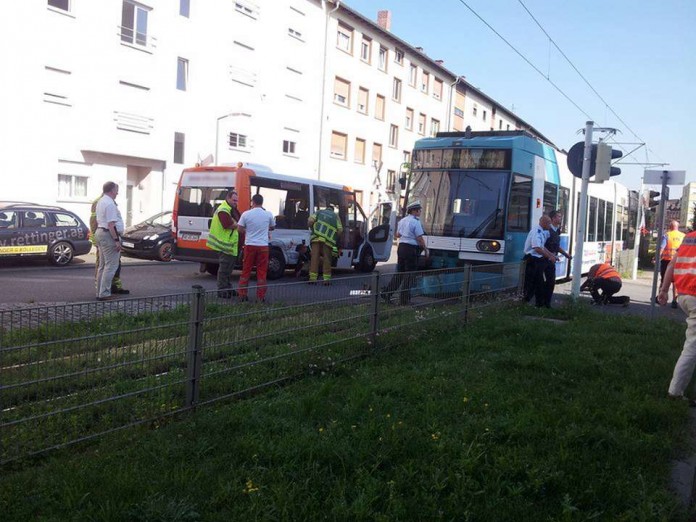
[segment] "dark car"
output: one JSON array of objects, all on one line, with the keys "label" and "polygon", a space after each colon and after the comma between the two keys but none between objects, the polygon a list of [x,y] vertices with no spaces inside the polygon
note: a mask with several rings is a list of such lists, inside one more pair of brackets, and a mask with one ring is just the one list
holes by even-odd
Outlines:
[{"label": "dark car", "polygon": [[171,228],[172,222],[172,211],[165,211],[149,218],[143,222],[126,229],[121,238],[122,252],[129,256],[153,259],[167,262],[171,260],[174,239]]},{"label": "dark car", "polygon": [[60,207],[21,202],[0,202],[0,259],[24,257],[47,258],[53,265],[64,266],[70,263],[75,256],[84,255],[90,252],[92,246],[89,240],[89,229],[76,214]]}]

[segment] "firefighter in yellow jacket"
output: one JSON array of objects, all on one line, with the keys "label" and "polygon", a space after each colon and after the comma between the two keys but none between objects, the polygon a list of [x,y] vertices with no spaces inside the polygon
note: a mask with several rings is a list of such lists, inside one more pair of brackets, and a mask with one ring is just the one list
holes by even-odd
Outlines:
[{"label": "firefighter in yellow jacket", "polygon": [[323,259],[323,283],[326,285],[330,284],[332,266],[332,256],[338,256],[338,240],[343,230],[341,222],[332,205],[327,205],[327,207],[311,215],[308,220],[308,225],[311,231],[310,243],[311,253],[309,283],[313,284],[317,282],[320,259]]}]

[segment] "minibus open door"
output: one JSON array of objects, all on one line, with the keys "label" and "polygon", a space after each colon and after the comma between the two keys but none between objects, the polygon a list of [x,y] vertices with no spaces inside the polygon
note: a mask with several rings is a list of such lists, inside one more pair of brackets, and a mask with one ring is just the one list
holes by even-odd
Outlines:
[{"label": "minibus open door", "polygon": [[367,238],[367,243],[371,247],[375,262],[386,261],[390,258],[394,238],[396,223],[396,207],[394,202],[390,201],[386,201],[379,204],[372,212],[368,221],[370,228]]}]

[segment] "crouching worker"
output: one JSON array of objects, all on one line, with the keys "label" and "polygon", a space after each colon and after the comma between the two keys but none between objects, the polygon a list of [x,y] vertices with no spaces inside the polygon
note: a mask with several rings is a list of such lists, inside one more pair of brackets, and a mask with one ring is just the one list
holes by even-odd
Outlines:
[{"label": "crouching worker", "polygon": [[620,304],[627,307],[631,299],[627,296],[614,296],[622,288],[622,280],[617,270],[608,263],[594,264],[590,269],[586,280],[581,286],[580,291],[589,291],[592,295],[594,304],[598,305],[613,304]]}]

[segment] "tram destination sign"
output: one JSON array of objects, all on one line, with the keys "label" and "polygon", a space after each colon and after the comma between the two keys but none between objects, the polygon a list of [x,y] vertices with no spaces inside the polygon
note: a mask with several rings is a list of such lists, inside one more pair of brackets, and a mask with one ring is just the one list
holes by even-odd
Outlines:
[{"label": "tram destination sign", "polygon": [[414,149],[413,170],[421,169],[468,170],[511,170],[511,151],[507,149],[492,149],[474,148],[458,149]]}]

